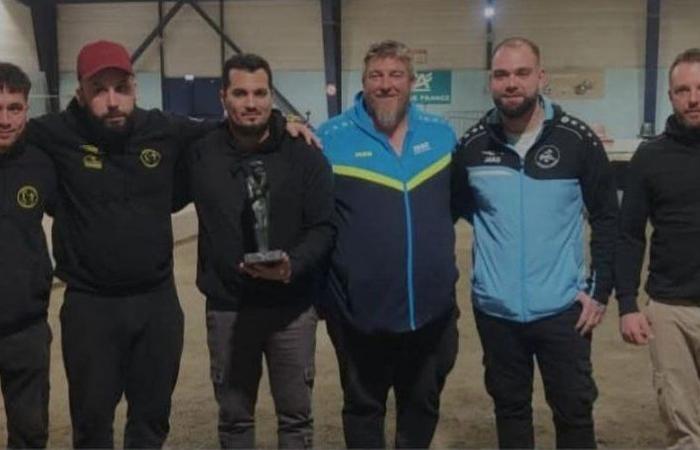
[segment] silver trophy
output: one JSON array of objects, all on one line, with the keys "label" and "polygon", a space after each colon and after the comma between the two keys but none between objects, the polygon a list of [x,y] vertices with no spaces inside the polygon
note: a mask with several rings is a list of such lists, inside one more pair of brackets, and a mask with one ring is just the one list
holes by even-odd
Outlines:
[{"label": "silver trophy", "polygon": [[280,262],[283,258],[283,250],[270,250],[269,245],[269,185],[267,181],[267,175],[262,161],[256,160],[248,163],[246,174],[246,178],[247,194],[253,214],[253,220],[254,234],[257,247],[257,252],[253,253],[245,253],[244,258],[244,264],[264,264]]}]

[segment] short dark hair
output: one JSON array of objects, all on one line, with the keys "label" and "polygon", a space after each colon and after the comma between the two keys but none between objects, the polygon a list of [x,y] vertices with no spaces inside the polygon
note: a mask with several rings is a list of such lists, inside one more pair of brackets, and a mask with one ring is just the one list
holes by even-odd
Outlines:
[{"label": "short dark hair", "polygon": [[677,55],[671,65],[669,69],[669,85],[670,85],[672,73],[676,66],[682,63],[700,63],[700,48],[690,48]]},{"label": "short dark hair", "polygon": [[272,87],[272,74],[269,63],[262,57],[256,54],[248,53],[241,53],[233,56],[226,61],[223,68],[222,81],[222,86],[225,91],[230,86],[230,77],[229,77],[231,70],[236,69],[246,71],[251,73],[261,69],[265,71],[268,77],[268,84],[271,89]]},{"label": "short dark hair", "polygon": [[31,81],[25,72],[20,68],[12,63],[4,62],[0,62],[0,90],[12,93],[22,93],[27,100],[31,87]]},{"label": "short dark hair", "polygon": [[541,57],[539,46],[531,40],[524,37],[514,36],[505,39],[496,45],[494,49],[491,54],[492,59],[499,50],[504,47],[515,48],[525,46],[531,49],[536,58],[537,63],[539,66]]}]

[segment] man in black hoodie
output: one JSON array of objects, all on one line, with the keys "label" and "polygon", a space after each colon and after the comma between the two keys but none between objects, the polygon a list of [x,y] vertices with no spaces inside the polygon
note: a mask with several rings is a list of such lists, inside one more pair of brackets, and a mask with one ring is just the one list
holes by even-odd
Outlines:
[{"label": "man in black hoodie", "polygon": [[[639,345],[649,344],[660,411],[668,430],[669,448],[700,448],[700,299],[700,162],[700,47],[682,52],[672,63],[669,73],[669,97],[674,112],[668,119],[664,133],[640,146],[630,162],[627,182],[623,198],[616,261],[616,289],[620,307],[620,328],[624,341]],[[648,306],[643,314],[637,307],[637,292],[646,245],[646,229],[648,219],[653,227],[647,283]]]},{"label": "man in black hoodie", "polygon": [[[199,218],[199,252],[197,285],[207,298],[206,313],[212,380],[219,409],[219,438],[222,448],[254,448],[254,412],[264,353],[267,362],[270,384],[278,419],[279,448],[310,448],[312,444],[311,388],[313,384],[316,316],[313,305],[324,258],[331,246],[334,233],[331,222],[334,201],[330,169],[322,153],[309,148],[307,144],[284,133],[284,121],[278,112],[272,110],[272,75],[268,63],[258,55],[246,54],[232,57],[224,64],[221,95],[229,120],[195,144],[191,152],[192,191]],[[281,259],[267,263],[244,263],[244,254],[256,252],[262,236],[255,237],[255,225],[264,227],[267,215],[270,248],[282,251]],[[267,203],[261,213],[256,202]]]},{"label": "man in black hoodie", "polygon": [[168,116],[157,110],[146,111],[136,106],[136,84],[129,56],[124,47],[113,42],[99,41],[84,46],[78,56],[77,69],[79,84],[75,97],[64,112],[45,116],[30,122],[29,135],[54,161],[59,177],[59,187],[52,230],[57,276],[66,282],[65,300],[60,313],[63,355],[68,383],[74,447],[113,447],[113,421],[115,408],[124,393],[129,404],[124,443],[126,448],[161,447],[167,435],[172,392],[176,382],[183,342],[183,317],[173,280],[171,212],[187,202],[185,178],[175,176],[180,153],[207,125]]},{"label": "man in black hoodie", "polygon": [[44,153],[24,140],[24,132],[27,121],[28,99],[31,84],[26,74],[16,65],[0,62],[0,256],[0,376],[7,420],[8,448],[45,448],[48,435],[49,372],[51,332],[46,318],[52,277],[52,270],[42,226],[43,213],[53,202],[56,180],[52,163]]}]

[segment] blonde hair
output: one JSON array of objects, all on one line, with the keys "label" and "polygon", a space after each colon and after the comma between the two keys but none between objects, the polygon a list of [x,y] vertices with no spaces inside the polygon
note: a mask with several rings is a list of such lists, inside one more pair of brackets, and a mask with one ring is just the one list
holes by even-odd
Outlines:
[{"label": "blonde hair", "polygon": [[415,79],[415,72],[411,53],[408,47],[403,43],[393,40],[385,40],[371,45],[364,58],[364,62],[363,79],[366,74],[369,62],[376,58],[394,58],[403,62],[407,67],[411,79]]}]

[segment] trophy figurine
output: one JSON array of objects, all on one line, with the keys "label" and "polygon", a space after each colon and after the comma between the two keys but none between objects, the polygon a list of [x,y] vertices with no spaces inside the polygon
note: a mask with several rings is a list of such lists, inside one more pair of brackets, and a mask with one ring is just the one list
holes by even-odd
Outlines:
[{"label": "trophy figurine", "polygon": [[244,258],[244,264],[262,264],[275,263],[282,260],[284,254],[282,250],[269,250],[269,186],[267,182],[267,175],[262,161],[256,160],[247,164],[246,177],[247,194],[253,214],[253,222],[254,234],[257,248],[257,252],[253,253],[245,253]]}]

